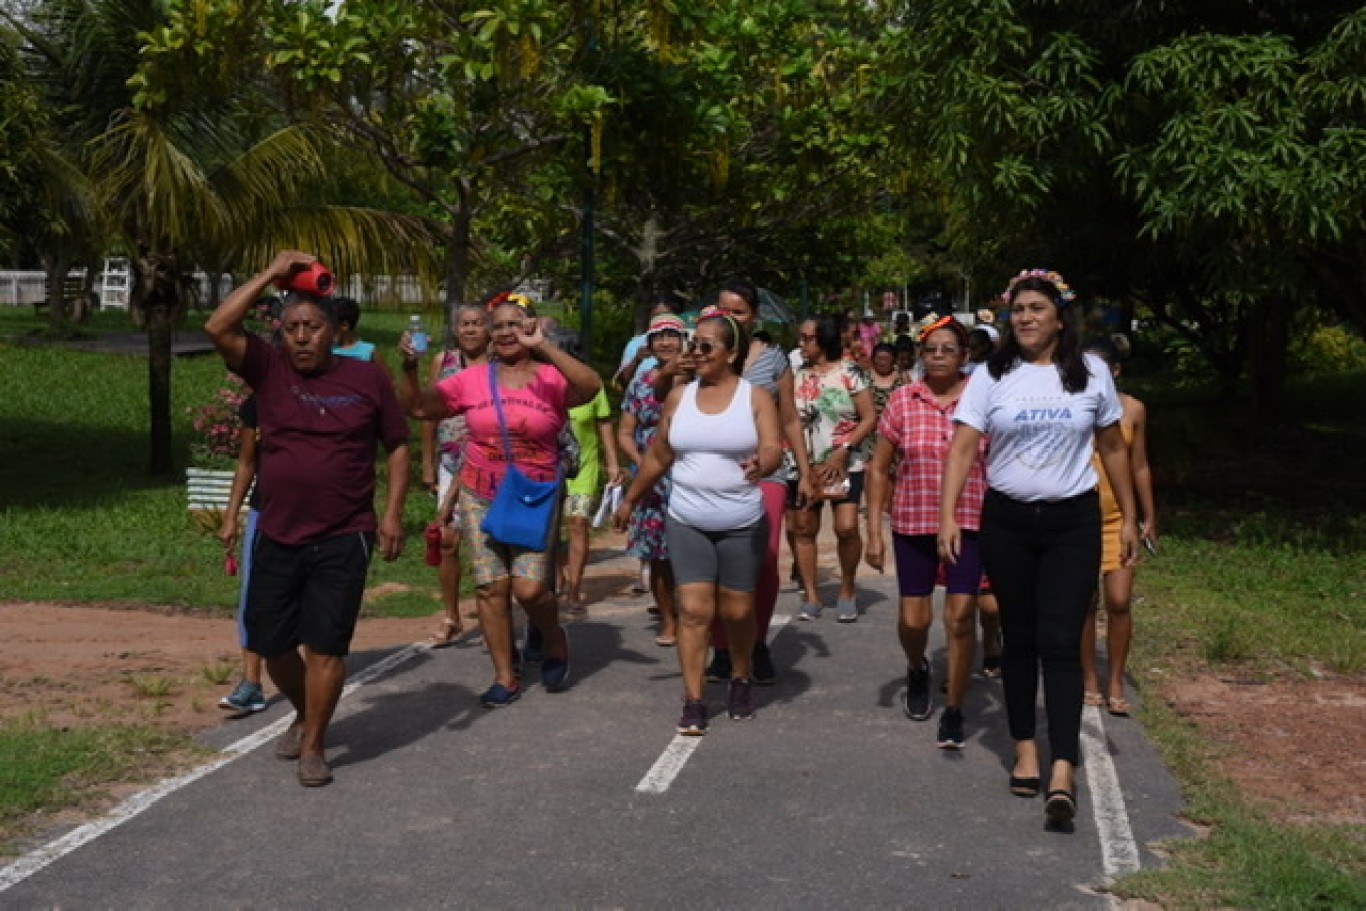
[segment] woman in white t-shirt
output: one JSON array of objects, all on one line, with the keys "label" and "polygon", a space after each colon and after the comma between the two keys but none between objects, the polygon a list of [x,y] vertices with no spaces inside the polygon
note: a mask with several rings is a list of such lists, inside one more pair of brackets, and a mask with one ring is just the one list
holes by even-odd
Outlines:
[{"label": "woman in white t-shirt", "polygon": [[1073,292],[1058,273],[1029,269],[1012,280],[1004,295],[1010,310],[1010,333],[998,351],[970,379],[955,413],[956,427],[944,473],[938,542],[942,558],[955,562],[961,551],[961,534],[954,513],[982,434],[991,436],[979,543],[983,563],[998,598],[1004,641],[1004,696],[1015,755],[1008,785],[1015,796],[1036,797],[1042,789],[1042,768],[1035,738],[1035,701],[1041,667],[1051,752],[1045,817],[1052,827],[1069,829],[1076,812],[1074,773],[1078,759],[1083,690],[1080,651],[1082,629],[1098,574],[1101,554],[1100,516],[1096,474],[1090,463],[1094,445],[1114,485],[1123,518],[1121,554],[1124,565],[1133,563],[1138,537],[1128,452],[1119,424],[1123,411],[1109,369],[1096,357],[1083,354]]},{"label": "woman in white t-shirt", "polygon": [[697,378],[669,393],[660,422],[637,474],[614,517],[615,527],[622,530],[640,497],[670,468],[672,484],[667,510],[666,535],[676,583],[679,612],[678,653],[685,691],[683,712],[676,729],[683,735],[702,735],[707,729],[707,711],[702,694],[710,626],[717,613],[726,625],[732,661],[727,706],[729,717],[739,720],[753,717],[751,659],[755,638],[755,591],[768,537],[763,498],[758,482],[778,469],[782,455],[776,406],[768,392],[740,378],[749,341],[743,327],[730,315],[718,312],[700,319],[689,349]]}]

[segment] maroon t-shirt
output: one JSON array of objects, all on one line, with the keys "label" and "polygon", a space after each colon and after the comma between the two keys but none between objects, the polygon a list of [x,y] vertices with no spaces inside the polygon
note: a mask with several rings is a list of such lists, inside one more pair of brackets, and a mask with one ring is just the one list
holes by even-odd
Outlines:
[{"label": "maroon t-shirt", "polygon": [[246,355],[239,373],[255,392],[260,430],[257,482],[260,494],[259,531],[274,540],[291,546],[314,542],[346,533],[375,531],[378,525],[373,505],[377,443],[391,450],[409,440],[408,423],[387,375],[376,363],[334,356],[331,365],[319,375],[304,375],[294,370],[285,353],[248,334]]}]

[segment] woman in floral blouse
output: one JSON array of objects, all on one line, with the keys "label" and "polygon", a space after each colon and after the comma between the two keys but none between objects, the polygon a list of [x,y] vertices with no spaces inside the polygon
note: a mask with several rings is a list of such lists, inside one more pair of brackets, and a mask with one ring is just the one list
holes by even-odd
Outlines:
[{"label": "woman in floral blouse", "polygon": [[838,315],[826,314],[803,322],[799,330],[799,344],[808,365],[796,371],[795,404],[803,427],[815,485],[822,497],[799,507],[797,484],[790,485],[789,524],[794,530],[797,560],[805,596],[798,617],[803,620],[819,619],[822,609],[816,582],[816,538],[820,530],[822,504],[828,500],[831,504],[840,570],[840,584],[836,604],[839,622],[856,622],[859,614],[855,598],[855,574],[863,552],[858,520],[866,460],[865,444],[875,429],[877,419],[866,373],[858,364],[843,357],[842,329]]}]

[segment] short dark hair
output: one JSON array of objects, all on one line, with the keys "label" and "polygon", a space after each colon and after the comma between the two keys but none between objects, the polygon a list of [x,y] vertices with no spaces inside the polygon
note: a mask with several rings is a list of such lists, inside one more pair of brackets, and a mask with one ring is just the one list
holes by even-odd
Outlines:
[{"label": "short dark hair", "polygon": [[332,305],[337,324],[347,323],[353,331],[357,328],[360,320],[360,307],[357,301],[352,298],[343,296],[332,297]]},{"label": "short dark hair", "polygon": [[335,328],[338,324],[338,319],[333,299],[329,297],[320,297],[296,291],[290,291],[286,296],[280,310],[280,318],[283,319],[284,313],[292,307],[305,304],[313,305],[323,314],[326,321]]}]

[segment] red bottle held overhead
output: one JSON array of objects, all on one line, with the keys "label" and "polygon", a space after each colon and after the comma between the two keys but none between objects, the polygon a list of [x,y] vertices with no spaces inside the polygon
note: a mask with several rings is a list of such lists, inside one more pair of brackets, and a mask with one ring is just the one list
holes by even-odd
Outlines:
[{"label": "red bottle held overhead", "polygon": [[331,271],[320,262],[315,261],[306,267],[293,272],[286,278],[277,280],[276,285],[284,290],[316,296],[327,296],[331,294],[334,286],[334,277]]}]

